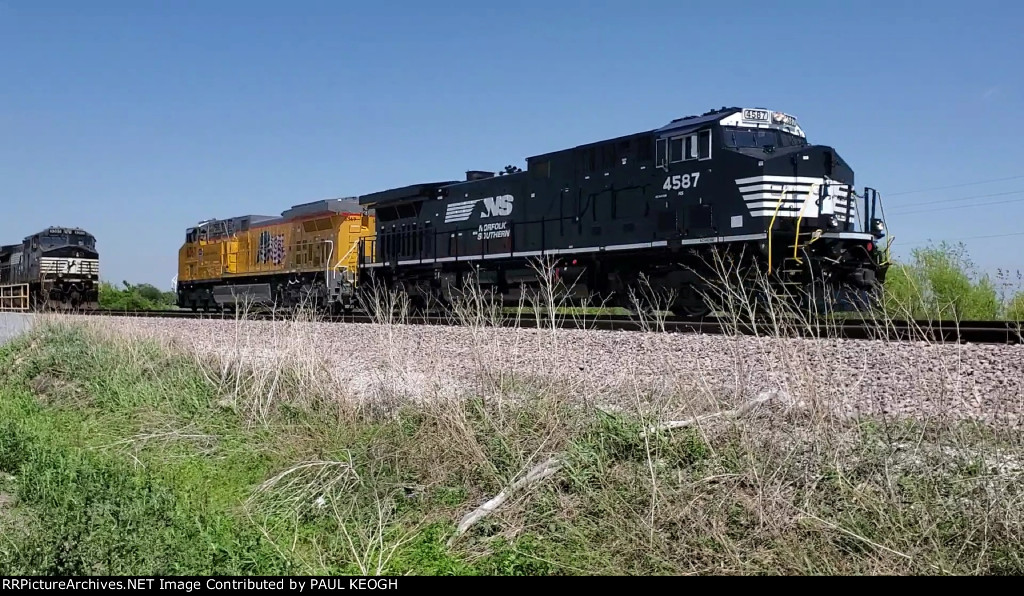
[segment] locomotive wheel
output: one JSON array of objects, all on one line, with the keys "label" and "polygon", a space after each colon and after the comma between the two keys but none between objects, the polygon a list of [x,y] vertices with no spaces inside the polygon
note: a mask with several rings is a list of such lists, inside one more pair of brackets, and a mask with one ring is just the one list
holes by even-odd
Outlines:
[{"label": "locomotive wheel", "polygon": [[680,291],[680,296],[673,304],[670,309],[673,315],[689,318],[702,318],[710,315],[712,311],[711,307],[707,305],[703,297],[694,285],[689,284]]},{"label": "locomotive wheel", "polygon": [[677,303],[670,309],[673,315],[688,318],[701,318],[709,316],[712,311],[712,309],[702,304],[688,303]]}]

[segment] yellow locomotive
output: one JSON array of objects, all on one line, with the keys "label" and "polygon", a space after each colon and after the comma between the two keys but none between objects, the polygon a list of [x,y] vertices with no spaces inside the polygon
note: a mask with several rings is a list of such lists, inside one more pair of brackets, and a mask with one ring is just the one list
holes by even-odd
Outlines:
[{"label": "yellow locomotive", "polygon": [[356,198],[323,200],[295,206],[283,212],[280,217],[253,215],[204,221],[186,231],[185,241],[179,251],[175,288],[178,306],[194,310],[233,310],[240,306],[271,305],[287,308],[303,305],[315,307],[327,305],[350,306],[354,304],[359,253],[370,249],[372,243],[361,243],[361,239],[374,233],[374,215],[359,204]]}]

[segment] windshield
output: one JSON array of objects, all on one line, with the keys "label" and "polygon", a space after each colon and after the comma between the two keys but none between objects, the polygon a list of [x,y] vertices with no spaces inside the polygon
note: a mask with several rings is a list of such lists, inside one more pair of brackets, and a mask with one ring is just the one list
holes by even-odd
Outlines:
[{"label": "windshield", "polygon": [[779,147],[802,146],[807,144],[806,139],[787,133],[773,129],[759,129],[732,127],[727,127],[723,129],[725,147],[734,148],[761,148],[767,146]]},{"label": "windshield", "polygon": [[81,246],[91,249],[95,248],[95,239],[90,235],[80,234],[76,233],[71,235],[61,234],[45,234],[40,237],[40,243],[43,248],[52,248],[65,246],[69,244],[75,246]]},{"label": "windshield", "polygon": [[43,248],[49,248],[63,246],[68,243],[68,237],[64,235],[47,234],[40,237],[40,243]]}]

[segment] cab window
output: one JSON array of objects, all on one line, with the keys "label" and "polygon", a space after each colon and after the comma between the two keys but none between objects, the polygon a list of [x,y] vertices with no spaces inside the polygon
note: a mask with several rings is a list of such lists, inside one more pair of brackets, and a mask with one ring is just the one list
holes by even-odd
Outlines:
[{"label": "cab window", "polygon": [[758,129],[735,127],[728,127],[723,129],[723,141],[725,146],[731,148],[762,148],[767,146],[780,147],[805,146],[808,142],[804,138],[788,133],[774,129]]},{"label": "cab window", "polygon": [[710,159],[712,155],[712,135],[710,130],[702,130],[697,132],[666,139],[658,139],[657,144],[657,161],[659,166],[680,162]]}]

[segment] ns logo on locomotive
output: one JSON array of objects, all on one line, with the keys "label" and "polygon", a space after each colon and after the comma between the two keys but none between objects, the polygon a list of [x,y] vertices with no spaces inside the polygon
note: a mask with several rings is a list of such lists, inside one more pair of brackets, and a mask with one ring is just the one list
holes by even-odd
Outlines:
[{"label": "ns logo on locomotive", "polygon": [[527,157],[525,170],[509,166],[503,172],[467,171],[465,179],[429,181],[361,196],[298,205],[277,216],[248,215],[225,220],[210,220],[188,230],[180,253],[177,289],[179,304],[196,308],[228,308],[244,299],[290,306],[310,299],[335,308],[356,309],[360,293],[372,283],[404,291],[416,305],[451,303],[468,284],[479,284],[515,304],[538,278],[530,263],[536,257],[556,257],[560,262],[556,275],[578,296],[599,304],[630,307],[629,295],[643,277],[657,289],[672,290],[676,298],[670,309],[678,315],[700,316],[709,313],[707,280],[715,278],[713,263],[724,251],[742,271],[767,271],[776,288],[797,297],[813,283],[834,289],[836,294],[871,292],[883,282],[889,262],[876,242],[885,235],[875,190],[854,191],[854,171],[831,146],[811,144],[793,115],[761,108],[725,108],[674,120],[659,128]]},{"label": "ns logo on locomotive", "polygon": [[0,310],[42,310],[93,309],[98,308],[99,260],[95,236],[79,228],[51,227],[23,239],[20,244],[0,245]]}]

